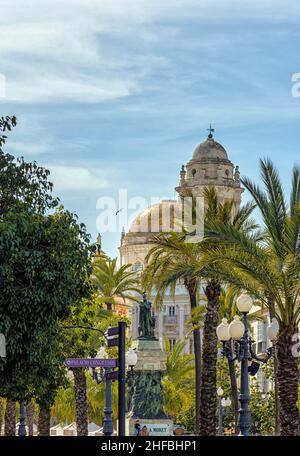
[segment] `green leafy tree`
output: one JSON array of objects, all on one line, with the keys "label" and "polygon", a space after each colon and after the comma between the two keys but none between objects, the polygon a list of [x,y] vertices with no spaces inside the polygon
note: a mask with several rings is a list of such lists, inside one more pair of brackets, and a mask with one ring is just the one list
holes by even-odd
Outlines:
[{"label": "green leafy tree", "polygon": [[[36,394],[41,403],[45,401],[41,386],[48,381],[48,386],[44,389],[49,391],[49,398],[57,387],[60,368],[53,370],[53,358],[46,356],[52,339],[48,340],[49,333],[59,320],[66,319],[70,313],[70,309],[90,294],[89,278],[91,263],[91,254],[90,239],[83,224],[79,224],[76,216],[58,206],[58,200],[51,195],[52,185],[48,180],[49,171],[40,167],[35,163],[27,163],[22,159],[15,160],[12,155],[5,154],[0,150],[0,266],[0,332],[5,333],[7,346],[7,358],[0,361],[0,394],[14,401],[29,400]],[[0,120],[0,130],[10,129],[15,123],[15,118]],[[38,382],[38,375],[34,380],[33,373],[41,372],[41,365],[44,370],[43,381]],[[49,359],[49,365],[45,365],[45,359]],[[57,385],[49,389],[49,383]],[[6,140],[2,135],[1,144]],[[49,411],[49,400],[46,407]]]},{"label": "green leafy tree", "polygon": [[249,405],[250,412],[251,416],[251,432],[254,436],[256,434],[265,435],[273,435],[275,431],[275,402],[274,391],[271,390],[265,393],[261,391],[257,382],[255,378],[251,383],[250,387],[251,399]]}]

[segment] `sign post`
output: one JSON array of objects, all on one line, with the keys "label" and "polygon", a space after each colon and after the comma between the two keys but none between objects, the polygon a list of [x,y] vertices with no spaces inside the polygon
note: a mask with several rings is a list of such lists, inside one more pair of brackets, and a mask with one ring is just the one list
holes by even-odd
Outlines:
[{"label": "sign post", "polygon": [[[109,359],[89,358],[85,359],[77,358],[70,358],[66,359],[66,364],[68,368],[92,368],[101,367],[106,369],[105,378],[101,379],[106,382],[106,400],[105,407],[104,430],[104,435],[111,435],[113,431],[112,429],[111,412],[111,381],[118,381],[118,401],[119,409],[118,413],[119,429],[118,436],[125,436],[125,396],[126,374],[125,356],[126,332],[126,322],[119,322],[118,327],[108,328],[107,332],[105,336],[108,347],[118,347],[118,359]],[[118,367],[118,371],[114,371],[111,369]]]},{"label": "sign post", "polygon": [[118,393],[119,415],[119,429],[118,436],[125,436],[125,386],[126,382],[125,349],[125,344],[126,322],[119,322],[118,328],[119,330],[119,341],[118,345],[119,349],[118,358],[118,368],[119,366],[118,375],[118,386],[119,388]]},{"label": "sign post", "polygon": [[70,368],[76,368],[80,367],[91,368],[99,367],[108,368],[114,368],[118,366],[118,360],[116,359],[111,359],[89,358],[85,359],[83,358],[68,358],[66,361],[66,365]]}]

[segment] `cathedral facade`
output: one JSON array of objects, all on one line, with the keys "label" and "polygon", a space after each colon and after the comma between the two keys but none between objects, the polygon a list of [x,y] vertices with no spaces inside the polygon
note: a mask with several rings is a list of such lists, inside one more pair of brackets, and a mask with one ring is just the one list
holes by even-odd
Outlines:
[{"label": "cathedral facade", "polygon": [[[242,190],[240,183],[240,176],[239,167],[232,164],[224,147],[215,140],[211,128],[208,137],[196,147],[191,158],[186,165],[181,165],[179,186],[174,187],[179,197],[175,200],[164,200],[149,207],[137,216],[131,225],[127,233],[123,232],[121,238],[121,244],[119,248],[121,265],[132,264],[132,270],[139,276],[146,266],[145,259],[149,251],[153,246],[150,239],[156,232],[164,232],[174,229],[174,215],[178,209],[184,197],[190,195],[197,197],[203,196],[204,188],[212,186],[216,189],[220,201],[234,200],[236,209],[240,207]],[[163,339],[168,339],[171,349],[178,339],[186,339],[186,353],[193,353],[192,337],[187,335],[188,329],[185,324],[190,318],[190,307],[189,298],[184,286],[177,283],[175,300],[169,295],[165,296],[161,309],[153,309],[156,322],[155,334],[163,344]],[[138,304],[132,304],[131,311],[132,326],[131,330],[133,339],[138,336]],[[204,296],[200,294],[200,300],[204,301]],[[154,300],[154,296],[150,296],[148,300]]]}]

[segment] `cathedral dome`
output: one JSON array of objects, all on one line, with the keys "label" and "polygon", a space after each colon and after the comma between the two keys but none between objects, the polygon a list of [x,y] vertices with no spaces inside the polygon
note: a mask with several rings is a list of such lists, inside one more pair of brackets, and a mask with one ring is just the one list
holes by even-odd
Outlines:
[{"label": "cathedral dome", "polygon": [[210,158],[217,159],[223,159],[228,160],[228,156],[226,151],[224,147],[220,144],[214,140],[212,134],[209,134],[208,138],[203,142],[198,145],[195,149],[193,153],[193,159],[195,160],[210,159]]},{"label": "cathedral dome", "polygon": [[177,212],[182,206],[175,200],[162,200],[160,203],[154,204],[150,206],[139,214],[132,222],[129,229],[129,233],[157,233],[157,232],[174,230],[174,221],[176,217]]}]

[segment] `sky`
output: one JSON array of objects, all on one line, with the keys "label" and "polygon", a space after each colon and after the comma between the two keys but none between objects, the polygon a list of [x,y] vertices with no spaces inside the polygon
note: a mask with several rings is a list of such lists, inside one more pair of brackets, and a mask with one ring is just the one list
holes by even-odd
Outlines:
[{"label": "sky", "polygon": [[[102,198],[114,197],[117,211],[121,206],[118,197],[119,189],[126,189],[129,198],[146,198],[146,205],[154,198],[174,198],[174,187],[179,183],[179,168],[189,160],[196,145],[204,140],[210,123],[215,127],[215,139],[225,147],[232,162],[240,166],[241,173],[259,182],[258,159],[268,155],[277,165],[287,191],[293,164],[299,160],[300,130],[300,97],[294,97],[292,76],[300,72],[300,4],[298,0],[254,0],[247,2],[227,0],[130,0],[9,0],[2,0],[0,23],[0,93],[1,115],[17,115],[19,125],[9,136],[5,150],[29,161],[35,160],[50,170],[55,193],[69,210],[76,212],[95,240]],[[119,231],[112,233],[103,233],[103,249],[112,256],[117,256],[120,235]]]}]

